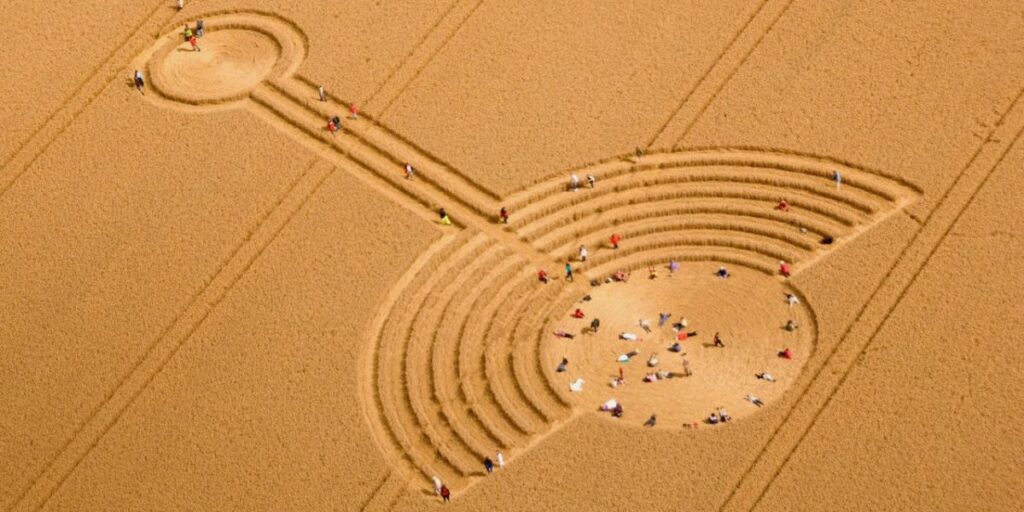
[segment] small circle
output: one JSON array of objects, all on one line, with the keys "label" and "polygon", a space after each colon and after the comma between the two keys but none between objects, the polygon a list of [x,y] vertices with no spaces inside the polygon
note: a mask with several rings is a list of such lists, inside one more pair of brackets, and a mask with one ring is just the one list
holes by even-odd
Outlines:
[{"label": "small circle", "polygon": [[281,55],[280,45],[275,39],[261,32],[247,29],[232,28],[206,32],[206,36],[198,41],[199,50],[195,52],[188,43],[183,42],[171,49],[158,64],[161,91],[169,97],[196,104],[231,100],[245,94],[268,77]]},{"label": "small circle", "polygon": [[[767,406],[778,400],[796,379],[813,349],[814,321],[804,304],[788,305],[785,294],[796,292],[778,279],[753,270],[730,267],[731,277],[724,279],[714,275],[719,266],[707,263],[684,265],[672,275],[663,267],[657,269],[657,278],[651,280],[647,271],[634,271],[627,282],[611,282],[590,290],[590,301],[580,301],[551,325],[552,330],[574,334],[575,338],[556,338],[547,344],[544,362],[554,368],[565,358],[569,361],[563,372],[557,373],[558,385],[568,386],[580,378],[584,379],[583,391],[570,393],[581,408],[594,411],[613,398],[624,407],[623,419],[615,419],[607,412],[602,415],[627,424],[640,425],[652,414],[656,414],[658,427],[680,427],[702,422],[720,406],[734,419],[757,412],[761,408],[746,398],[748,394],[758,398]],[[645,376],[667,371],[670,377],[646,382]],[[626,384],[613,385],[621,367]],[[659,313],[671,313],[671,317],[659,327]],[[715,332],[719,332],[725,347],[714,346]],[[589,331],[594,318],[601,322],[596,334]],[[779,353],[789,347],[793,359],[781,358]],[[768,373],[775,382],[757,378],[760,373]],[[697,333],[681,341],[678,332]],[[638,351],[626,362],[620,362],[620,357]],[[788,320],[794,321],[796,329],[786,330]],[[572,316],[578,308],[584,315],[582,319]],[[670,350],[676,342],[680,344],[680,352]],[[653,354],[658,362],[648,365]],[[640,322],[649,323],[649,332]],[[686,327],[678,329],[685,318]]]}]

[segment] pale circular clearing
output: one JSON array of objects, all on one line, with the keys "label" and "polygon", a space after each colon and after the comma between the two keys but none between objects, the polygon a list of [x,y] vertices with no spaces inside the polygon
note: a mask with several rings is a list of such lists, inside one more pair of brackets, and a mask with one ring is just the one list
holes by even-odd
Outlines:
[{"label": "pale circular clearing", "polygon": [[[657,427],[679,428],[696,422],[703,427],[708,416],[720,406],[734,419],[757,412],[760,408],[744,398],[751,393],[770,407],[795,380],[813,349],[815,330],[810,312],[803,303],[791,307],[786,301],[786,293],[796,293],[785,282],[757,271],[729,266],[732,276],[726,280],[713,275],[718,266],[709,263],[683,265],[672,277],[663,267],[658,269],[658,278],[650,279],[647,271],[633,273],[628,282],[614,282],[592,289],[589,301],[580,301],[552,324],[543,363],[555,368],[564,356],[569,360],[566,371],[557,374],[557,385],[568,387],[575,379],[584,378],[583,391],[571,393],[580,409],[596,412],[608,399],[616,399],[625,410],[621,420],[604,411],[597,413],[625,424],[640,425],[652,414],[657,414]],[[685,330],[699,334],[681,342],[681,354],[667,349],[678,340],[673,324],[685,318],[689,323]],[[661,370],[672,372],[674,377],[645,383],[644,376]],[[626,384],[615,388],[610,384],[622,368]],[[626,363],[618,363],[619,356],[634,350],[641,352]],[[574,339],[557,338],[553,332],[562,329],[576,335]],[[780,358],[778,352],[788,347],[793,351],[793,359]],[[601,319],[597,334],[588,332],[593,318]],[[719,332],[726,347],[713,346],[714,333]],[[662,311],[672,316],[661,328],[658,323]],[[767,371],[776,382],[758,379],[755,375]],[[621,340],[621,333],[636,334],[638,341]],[[641,319],[650,321],[652,331],[646,332],[640,325]],[[792,318],[799,328],[787,332],[785,325]],[[580,320],[571,316],[578,307],[586,316]],[[652,368],[647,361],[655,353],[659,363]],[[692,374],[685,377],[684,360],[688,361]]]},{"label": "pale circular clearing", "polygon": [[280,45],[275,39],[259,31],[233,28],[206,32],[206,36],[198,40],[200,51],[193,51],[187,42],[183,42],[172,49],[160,63],[161,85],[166,95],[184,98],[199,102],[206,101],[213,102],[231,99],[246,93],[268,77],[281,55]]}]

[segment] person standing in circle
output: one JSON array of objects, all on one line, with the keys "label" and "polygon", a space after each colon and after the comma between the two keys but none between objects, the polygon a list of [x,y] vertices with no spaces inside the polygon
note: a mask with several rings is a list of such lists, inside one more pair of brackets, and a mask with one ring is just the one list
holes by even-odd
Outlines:
[{"label": "person standing in circle", "polygon": [[145,94],[144,91],[145,84],[143,74],[140,70],[135,70],[133,80],[133,82],[136,88],[140,93]]}]

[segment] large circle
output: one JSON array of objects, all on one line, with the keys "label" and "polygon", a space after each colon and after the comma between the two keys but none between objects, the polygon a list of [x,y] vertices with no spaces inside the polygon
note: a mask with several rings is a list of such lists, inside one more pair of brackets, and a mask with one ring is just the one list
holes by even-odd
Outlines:
[{"label": "large circle", "polygon": [[190,45],[184,42],[172,49],[159,63],[160,85],[164,93],[173,97],[185,98],[193,102],[214,102],[244,94],[266,79],[270,74],[281,55],[280,46],[276,40],[261,31],[235,28],[208,32],[198,43],[199,51],[193,51]]},{"label": "large circle", "polygon": [[[757,396],[768,407],[794,382],[813,349],[815,335],[814,320],[803,304],[789,305],[785,296],[797,293],[782,280],[755,270],[729,267],[732,275],[725,280],[715,275],[718,266],[706,263],[685,265],[672,275],[664,268],[656,269],[658,277],[651,279],[647,271],[633,273],[627,282],[611,282],[591,290],[588,301],[580,301],[550,326],[552,339],[546,346],[543,363],[556,367],[564,356],[569,362],[565,371],[557,374],[558,385],[566,386],[580,378],[585,379],[582,391],[572,393],[579,408],[596,411],[611,398],[623,406],[624,416],[613,420],[640,426],[652,413],[657,415],[658,426],[699,426],[720,406],[734,419],[756,412],[760,408],[746,399],[747,395]],[[686,331],[698,334],[680,342],[682,353],[668,350],[679,339],[674,324],[686,318]],[[645,376],[660,371],[671,372],[672,378],[645,383]],[[634,350],[640,351],[626,363],[618,362],[620,356]],[[611,386],[621,368],[626,385]],[[590,332],[589,325],[594,318],[601,320],[597,334]],[[554,332],[562,330],[576,336],[572,339],[555,337]],[[712,341],[717,331],[726,346],[717,348]],[[671,317],[663,326],[659,326],[659,313],[670,313]],[[764,371],[774,378],[774,383],[755,377]],[[786,347],[792,351],[792,360],[778,356]],[[621,334],[636,335],[637,341],[622,340]],[[647,364],[651,355],[656,355],[657,365],[652,367]],[[571,316],[578,308],[586,315],[581,319]],[[796,330],[786,330],[788,320],[796,322]],[[641,325],[641,321],[650,322],[649,333]]]}]

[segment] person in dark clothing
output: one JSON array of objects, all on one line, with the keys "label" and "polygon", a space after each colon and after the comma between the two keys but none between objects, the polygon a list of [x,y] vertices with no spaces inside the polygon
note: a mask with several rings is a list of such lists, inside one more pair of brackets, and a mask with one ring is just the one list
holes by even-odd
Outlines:
[{"label": "person in dark clothing", "polygon": [[450,490],[444,485],[442,485],[441,489],[440,494],[444,502],[449,502],[450,500]]},{"label": "person in dark clothing", "polygon": [[493,472],[494,464],[492,460],[488,457],[486,457],[483,462],[487,473],[491,473]]},{"label": "person in dark clothing", "polygon": [[592,332],[596,334],[598,332],[600,324],[600,320],[596,318],[591,321],[590,326]]}]

